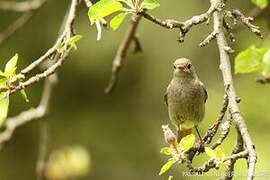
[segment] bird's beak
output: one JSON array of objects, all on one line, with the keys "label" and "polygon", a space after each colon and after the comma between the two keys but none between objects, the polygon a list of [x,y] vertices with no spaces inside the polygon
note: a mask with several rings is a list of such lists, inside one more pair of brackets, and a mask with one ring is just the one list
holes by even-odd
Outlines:
[{"label": "bird's beak", "polygon": [[183,66],[176,66],[176,68],[182,71],[186,68]]}]

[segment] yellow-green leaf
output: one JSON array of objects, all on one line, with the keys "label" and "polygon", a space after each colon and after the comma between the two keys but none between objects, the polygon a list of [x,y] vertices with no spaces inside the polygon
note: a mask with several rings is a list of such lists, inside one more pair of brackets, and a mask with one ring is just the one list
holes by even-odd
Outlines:
[{"label": "yellow-green leaf", "polygon": [[181,140],[179,144],[179,146],[182,152],[186,152],[192,148],[195,142],[195,138],[196,139],[194,135],[192,134],[186,136],[182,139]]},{"label": "yellow-green leaf", "polygon": [[122,9],[123,7],[123,5],[119,2],[115,0],[101,0],[99,1],[89,8],[88,15],[89,19],[91,23],[91,25],[95,23],[95,21],[99,20],[104,17],[109,15]]},{"label": "yellow-green leaf", "polygon": [[267,1],[269,0],[251,0],[251,2],[260,8],[263,9],[267,7],[269,2]]},{"label": "yellow-green leaf", "polygon": [[80,35],[76,35],[70,38],[66,41],[66,44],[72,46],[76,46],[76,43],[83,37]]},{"label": "yellow-green leaf", "polygon": [[173,151],[171,147],[163,147],[162,149],[161,147],[160,153],[163,154],[167,155],[171,155],[171,154]]},{"label": "yellow-green leaf", "polygon": [[222,160],[225,156],[225,154],[220,147],[217,147],[215,150],[216,157],[214,157],[218,160]]},{"label": "yellow-green leaf", "polygon": [[128,13],[121,13],[117,15],[110,21],[110,27],[114,30],[118,29],[119,27],[122,23],[127,14]]},{"label": "yellow-green leaf", "polygon": [[173,178],[173,176],[169,176],[168,179],[168,180],[172,180]]},{"label": "yellow-green leaf", "polygon": [[208,147],[205,147],[205,151],[208,156],[212,158],[215,158],[216,156],[216,154],[214,150]]},{"label": "yellow-green leaf", "polygon": [[165,173],[165,172],[169,170],[176,161],[177,160],[171,159],[167,161],[162,167],[159,173],[159,175],[161,175]]},{"label": "yellow-green leaf", "polygon": [[266,51],[266,49],[264,48],[257,48],[253,46],[252,46],[247,49],[243,51],[238,54],[235,60],[235,73],[248,73],[260,70],[264,67],[263,66],[262,59],[264,54]]},{"label": "yellow-green leaf", "polygon": [[9,101],[9,96],[7,92],[1,92],[0,95],[0,126],[1,128],[6,118],[8,113]]},{"label": "yellow-green leaf", "polygon": [[5,78],[0,78],[0,89],[7,88],[7,79]]},{"label": "yellow-green leaf", "polygon": [[7,76],[11,76],[15,74],[15,71],[17,67],[16,68],[18,58],[18,54],[15,54],[7,63],[5,66],[5,73]]},{"label": "yellow-green leaf", "polygon": [[144,0],[141,4],[141,8],[145,9],[150,10],[154,9],[160,6],[160,4],[155,0]]}]

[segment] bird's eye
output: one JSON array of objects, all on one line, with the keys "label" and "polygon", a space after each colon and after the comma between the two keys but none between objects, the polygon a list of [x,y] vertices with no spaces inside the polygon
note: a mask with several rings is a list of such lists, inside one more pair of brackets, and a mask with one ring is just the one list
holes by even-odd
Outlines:
[{"label": "bird's eye", "polygon": [[191,68],[191,64],[188,64],[187,67],[189,70]]}]

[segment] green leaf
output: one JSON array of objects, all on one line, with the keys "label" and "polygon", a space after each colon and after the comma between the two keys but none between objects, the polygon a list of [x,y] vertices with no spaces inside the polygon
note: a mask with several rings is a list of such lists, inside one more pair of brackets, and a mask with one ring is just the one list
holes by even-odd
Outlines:
[{"label": "green leaf", "polygon": [[235,73],[248,73],[257,71],[262,69],[263,67],[262,59],[264,54],[266,51],[266,49],[265,48],[261,48],[259,49],[253,46],[252,46],[247,49],[243,51],[238,54],[235,60]]},{"label": "green leaf", "polygon": [[182,139],[181,140],[179,144],[179,146],[182,152],[186,152],[192,148],[195,142],[195,138],[196,139],[194,135],[192,134],[186,136]]},{"label": "green leaf", "polygon": [[269,2],[267,1],[269,0],[251,0],[251,2],[260,8],[263,9],[267,7]]},{"label": "green leaf", "polygon": [[26,93],[24,89],[23,89],[21,90],[20,91],[20,92],[23,98],[26,102],[29,102],[29,100]]},{"label": "green leaf", "polygon": [[91,25],[96,21],[101,19],[102,18],[120,10],[123,8],[123,5],[115,0],[101,0],[89,8],[88,14],[89,20],[90,18]]},{"label": "green leaf", "polygon": [[155,0],[144,0],[141,4],[141,8],[149,10],[152,10],[160,6],[160,4]]},{"label": "green leaf", "polygon": [[265,76],[269,76],[270,74],[270,47],[267,52],[264,54],[263,58],[263,62],[265,66],[263,72],[261,73]]},{"label": "green leaf", "polygon": [[70,38],[66,41],[66,44],[72,46],[76,46],[76,43],[83,37],[80,35],[76,35]]},{"label": "green leaf", "polygon": [[119,27],[122,23],[127,14],[128,13],[121,13],[117,15],[110,21],[110,27],[114,30],[118,29]]},{"label": "green leaf", "polygon": [[9,101],[9,97],[7,92],[1,92],[0,95],[0,126],[1,128],[6,118],[8,113]]},{"label": "green leaf", "polygon": [[215,158],[216,156],[216,154],[214,150],[208,147],[205,147],[205,151],[208,156],[212,158]]},{"label": "green leaf", "polygon": [[167,155],[171,155],[172,151],[173,152],[172,148],[168,147],[163,147],[162,149],[161,147],[160,153],[163,154]]},{"label": "green leaf", "polygon": [[0,81],[0,89],[7,88],[7,79],[5,78],[1,78]]},{"label": "green leaf", "polygon": [[17,67],[16,68],[18,58],[18,54],[16,53],[7,63],[5,66],[5,72],[6,76],[11,76],[15,74],[15,71]]},{"label": "green leaf", "polygon": [[66,40],[66,42],[62,42],[60,48],[60,49],[65,47],[66,46],[72,46],[76,51],[77,48],[76,43],[83,37],[80,35],[76,35]]},{"label": "green leaf", "polygon": [[216,154],[215,158],[218,160],[222,160],[225,156],[225,154],[220,147],[217,147],[215,150],[215,154]]},{"label": "green leaf", "polygon": [[161,175],[165,173],[165,172],[169,170],[176,161],[175,159],[171,159],[167,161],[162,167],[159,173],[159,175]]}]

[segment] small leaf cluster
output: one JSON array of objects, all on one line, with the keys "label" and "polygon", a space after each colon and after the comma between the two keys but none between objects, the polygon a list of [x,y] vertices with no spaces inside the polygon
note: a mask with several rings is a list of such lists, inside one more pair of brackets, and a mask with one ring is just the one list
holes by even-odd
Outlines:
[{"label": "small leaf cluster", "polygon": [[82,35],[76,35],[68,39],[64,42],[63,42],[58,46],[58,50],[66,50],[68,46],[69,48],[69,45],[72,49],[77,50],[77,46],[76,43],[80,40],[82,39]]},{"label": "small leaf cluster", "polygon": [[269,49],[265,48],[257,48],[254,46],[250,46],[250,47],[244,50],[237,55],[235,61],[235,73],[249,73],[259,71],[261,71],[264,76],[266,76],[270,75],[270,47]]},{"label": "small leaf cluster", "polygon": [[160,6],[160,4],[155,0],[143,0],[141,3],[140,0],[101,0],[99,1],[89,8],[88,15],[91,25],[95,23],[99,23],[100,22],[102,18],[106,17],[114,13],[116,13],[116,15],[111,19],[110,23],[110,27],[114,30],[118,29],[128,14],[137,13],[144,10],[152,10]]},{"label": "small leaf cluster", "polygon": [[[185,153],[187,153],[193,146],[196,140],[195,135],[191,134],[190,134],[181,139],[180,143],[175,142],[174,144],[171,143],[169,147],[165,147],[161,148],[160,153],[169,156],[171,156],[168,160],[161,168],[159,175],[161,175],[168,171],[175,163],[179,162],[180,163],[184,161],[181,161],[186,159],[186,157]],[[225,154],[220,147],[218,147],[214,150],[209,147],[205,147],[205,152],[211,159],[215,160],[217,166],[224,162],[225,156]],[[173,177],[171,176],[168,178],[170,179]]]},{"label": "small leaf cluster", "polygon": [[165,173],[167,171],[177,162],[185,158],[185,153],[189,151],[193,146],[196,140],[195,135],[191,134],[186,136],[182,139],[181,139],[180,143],[175,142],[175,144],[172,144],[168,147],[163,147],[160,151],[161,154],[164,154],[172,157],[168,159],[168,160],[162,167],[159,173],[159,175],[161,175]]},{"label": "small leaf cluster", "polygon": [[[3,72],[0,69],[0,127],[2,126],[6,118],[8,113],[9,101],[9,90],[13,88],[13,84],[18,80],[20,80],[24,78],[24,76],[20,74],[16,74],[17,65],[18,59],[18,54],[15,54],[6,64]],[[22,89],[21,93],[25,99],[27,102],[28,100],[26,94]]]}]

